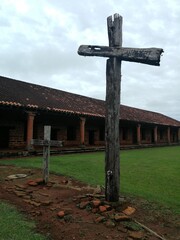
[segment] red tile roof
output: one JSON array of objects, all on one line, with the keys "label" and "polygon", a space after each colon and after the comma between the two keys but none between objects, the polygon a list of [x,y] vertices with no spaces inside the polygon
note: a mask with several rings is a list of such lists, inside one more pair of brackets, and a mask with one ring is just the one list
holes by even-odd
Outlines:
[{"label": "red tile roof", "polygon": [[[69,113],[90,116],[101,117],[105,117],[105,103],[104,101],[75,94],[55,89],[34,84],[8,78],[4,77],[0,77],[0,106],[9,106],[22,107],[28,109],[36,109],[50,111]],[[121,114],[120,119],[124,120],[157,124],[175,126],[180,126],[180,122],[174,119],[168,117],[162,114],[121,105]]]}]

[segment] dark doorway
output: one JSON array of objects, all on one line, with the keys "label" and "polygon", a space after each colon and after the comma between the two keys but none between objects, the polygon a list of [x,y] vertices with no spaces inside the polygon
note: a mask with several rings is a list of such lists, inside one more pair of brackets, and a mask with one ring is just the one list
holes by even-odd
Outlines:
[{"label": "dark doorway", "polygon": [[132,132],[133,136],[133,144],[137,144],[137,129],[135,127]]},{"label": "dark doorway", "polygon": [[151,143],[155,143],[154,130],[152,130],[151,133]]},{"label": "dark doorway", "polygon": [[58,129],[52,128],[51,129],[51,140],[57,140],[58,133]]},{"label": "dark doorway", "polygon": [[95,131],[93,130],[89,130],[89,143],[90,145],[94,145],[94,141]]},{"label": "dark doorway", "polygon": [[3,148],[8,148],[9,146],[9,127],[0,127],[0,146],[1,150]]}]

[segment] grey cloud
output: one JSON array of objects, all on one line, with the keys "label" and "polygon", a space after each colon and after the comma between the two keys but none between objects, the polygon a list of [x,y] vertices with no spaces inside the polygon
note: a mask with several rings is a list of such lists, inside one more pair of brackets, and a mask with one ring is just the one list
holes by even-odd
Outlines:
[{"label": "grey cloud", "polygon": [[[1,75],[7,76],[25,81],[32,82],[96,98],[105,99],[106,71],[106,59],[93,57],[82,57],[77,54],[77,50],[80,44],[95,44],[104,45],[108,44],[108,40],[106,22],[106,18],[110,15],[117,12],[123,16],[123,46],[132,47],[160,47],[164,49],[164,53],[161,60],[161,66],[157,67],[140,64],[123,62],[122,66],[122,81],[121,100],[123,104],[160,112],[180,120],[179,110],[180,100],[179,94],[180,84],[179,78],[180,72],[179,64],[180,60],[180,51],[179,47],[180,37],[180,31],[178,25],[180,21],[180,5],[178,1],[166,0],[153,1],[151,0],[144,1],[140,0],[135,1],[125,0],[118,2],[114,0],[98,1],[93,0],[81,1],[75,1],[69,0],[65,2],[57,0],[47,1],[48,0],[38,1],[26,1],[29,5],[29,10],[25,13],[19,13],[13,6],[13,2],[10,7],[5,0],[0,7],[0,24],[2,28],[2,33],[0,37],[0,45],[1,57],[0,61]],[[48,14],[49,9],[55,10],[57,16],[52,13]]]}]

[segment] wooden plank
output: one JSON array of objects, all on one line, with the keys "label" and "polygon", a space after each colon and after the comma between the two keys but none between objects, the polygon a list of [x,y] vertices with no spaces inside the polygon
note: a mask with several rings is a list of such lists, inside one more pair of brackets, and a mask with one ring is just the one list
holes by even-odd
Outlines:
[{"label": "wooden plank", "polygon": [[63,145],[63,141],[51,140],[49,142],[50,146],[58,147],[62,147]]},{"label": "wooden plank", "polygon": [[44,146],[45,142],[44,144],[44,140],[38,139],[31,139],[31,145],[42,146]]},{"label": "wooden plank", "polygon": [[[49,177],[49,164],[50,150],[50,146],[49,144],[43,147],[43,180],[45,184],[47,184]],[[50,141],[51,127],[52,126],[44,126],[44,141],[45,141],[49,142]]]},{"label": "wooden plank", "polygon": [[49,140],[34,139],[31,140],[31,145],[42,146],[48,146],[48,145],[56,147],[62,147],[63,145],[63,141],[51,140],[47,141]]},{"label": "wooden plank", "polygon": [[163,49],[159,48],[134,48],[114,47],[110,47],[94,45],[81,45],[78,50],[78,54],[80,55],[87,56],[109,57],[118,57],[120,60],[132,62],[142,63],[150,65],[159,66],[160,64],[160,59],[162,52],[163,54]]},{"label": "wooden plank", "polygon": [[[119,201],[120,176],[120,172],[119,149],[120,149],[119,142],[119,117],[120,95],[121,69],[121,61],[117,58],[112,58],[107,60],[106,71],[106,113],[105,124],[106,128],[105,133],[106,143],[105,166],[105,173],[106,177],[105,184],[105,192],[106,200],[114,202]],[[122,45],[122,17],[118,15],[114,15],[114,22],[112,21],[112,17],[107,19],[108,28],[109,44],[111,47],[111,44],[119,44],[120,48]]]},{"label": "wooden plank", "polygon": [[50,140],[51,130],[51,126],[44,126],[44,140],[48,140],[49,141]]}]

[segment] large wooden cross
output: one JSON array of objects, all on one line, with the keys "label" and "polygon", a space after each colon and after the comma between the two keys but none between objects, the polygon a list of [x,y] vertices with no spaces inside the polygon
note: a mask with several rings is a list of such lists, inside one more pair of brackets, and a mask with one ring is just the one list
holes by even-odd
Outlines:
[{"label": "large wooden cross", "polygon": [[62,141],[50,140],[51,130],[51,126],[44,126],[44,140],[36,139],[32,139],[31,141],[31,145],[43,146],[43,181],[46,185],[47,184],[49,177],[49,166],[50,150],[50,146],[62,147]]},{"label": "large wooden cross", "polygon": [[161,53],[164,51],[160,48],[126,48],[122,47],[122,18],[119,14],[115,14],[113,20],[112,16],[107,18],[108,35],[109,41],[109,47],[101,46],[83,45],[79,47],[78,52],[79,55],[87,56],[91,56],[108,57],[106,68],[106,108],[105,133],[106,145],[105,168],[105,192],[106,200],[114,202],[119,201],[120,181],[120,155],[119,130],[120,108],[121,65],[121,60],[126,61],[135,62],[159,66]]}]

